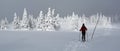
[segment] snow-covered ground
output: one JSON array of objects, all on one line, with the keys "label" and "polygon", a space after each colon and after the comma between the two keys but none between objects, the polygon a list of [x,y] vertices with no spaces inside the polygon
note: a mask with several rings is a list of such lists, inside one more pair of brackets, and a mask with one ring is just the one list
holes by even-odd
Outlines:
[{"label": "snow-covered ground", "polygon": [[4,30],[0,31],[0,51],[120,51],[120,36],[119,32],[120,34],[120,29],[116,29],[112,28],[113,29],[96,29],[96,30],[95,34],[94,39],[91,40],[90,38],[91,38],[92,31],[93,31],[92,29],[88,29],[87,34],[88,34],[87,37],[88,37],[86,42],[84,43],[80,41],[78,41],[79,39],[79,34],[82,34],[78,32],[61,32],[63,31],[59,32],[61,31],[57,32],[48,32],[32,31],[2,31]]}]

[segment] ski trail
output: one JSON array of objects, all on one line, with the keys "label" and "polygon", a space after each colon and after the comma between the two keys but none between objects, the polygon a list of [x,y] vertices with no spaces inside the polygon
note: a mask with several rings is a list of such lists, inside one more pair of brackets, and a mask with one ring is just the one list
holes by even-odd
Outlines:
[{"label": "ski trail", "polygon": [[86,47],[86,42],[82,43],[84,42],[76,41],[73,41],[69,42],[66,46],[66,47],[64,51],[83,51],[87,46]]}]

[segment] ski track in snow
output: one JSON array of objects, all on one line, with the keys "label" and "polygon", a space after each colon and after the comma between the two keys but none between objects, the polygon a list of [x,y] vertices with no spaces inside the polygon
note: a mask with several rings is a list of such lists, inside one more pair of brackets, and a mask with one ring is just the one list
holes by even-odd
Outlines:
[{"label": "ski track in snow", "polygon": [[87,48],[86,42],[76,41],[73,41],[69,42],[66,46],[66,47],[64,51],[84,51],[85,48]]}]

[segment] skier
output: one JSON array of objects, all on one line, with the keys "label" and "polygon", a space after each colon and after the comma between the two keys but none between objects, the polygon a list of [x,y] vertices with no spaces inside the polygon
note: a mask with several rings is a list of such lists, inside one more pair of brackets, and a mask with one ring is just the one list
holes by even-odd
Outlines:
[{"label": "skier", "polygon": [[85,37],[87,29],[84,23],[83,24],[80,30],[78,30],[82,32],[82,41],[85,42],[86,41]]}]

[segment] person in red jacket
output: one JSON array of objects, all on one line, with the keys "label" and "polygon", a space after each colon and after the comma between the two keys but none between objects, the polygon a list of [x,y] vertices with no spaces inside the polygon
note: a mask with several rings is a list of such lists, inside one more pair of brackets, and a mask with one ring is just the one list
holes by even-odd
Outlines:
[{"label": "person in red jacket", "polygon": [[83,22],[82,28],[81,26],[80,30],[82,33],[82,41],[86,41],[86,38],[85,37],[87,29],[84,23]]}]

